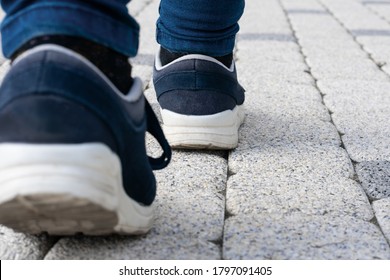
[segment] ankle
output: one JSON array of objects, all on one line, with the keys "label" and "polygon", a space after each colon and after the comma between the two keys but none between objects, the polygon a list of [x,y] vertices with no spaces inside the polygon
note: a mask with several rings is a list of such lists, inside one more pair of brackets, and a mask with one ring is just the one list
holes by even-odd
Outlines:
[{"label": "ankle", "polygon": [[78,53],[86,58],[90,61],[105,74],[116,87],[122,92],[126,94],[131,88],[133,81],[131,77],[131,72],[132,68],[129,62],[128,57],[119,53],[114,50],[94,42],[81,37],[62,35],[47,35],[34,38],[23,45],[11,58],[13,60],[27,50],[39,45],[46,44],[54,44],[62,46],[72,50]]}]

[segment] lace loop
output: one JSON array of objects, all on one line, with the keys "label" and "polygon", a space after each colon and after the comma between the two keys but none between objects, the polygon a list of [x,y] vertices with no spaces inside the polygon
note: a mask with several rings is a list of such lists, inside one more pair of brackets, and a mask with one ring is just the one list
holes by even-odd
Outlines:
[{"label": "lace loop", "polygon": [[157,118],[150,104],[146,100],[145,104],[145,108],[147,120],[147,131],[157,140],[163,151],[163,154],[159,158],[155,158],[148,156],[149,162],[153,170],[160,170],[166,167],[170,163],[172,155],[172,151],[170,146],[165,136]]}]

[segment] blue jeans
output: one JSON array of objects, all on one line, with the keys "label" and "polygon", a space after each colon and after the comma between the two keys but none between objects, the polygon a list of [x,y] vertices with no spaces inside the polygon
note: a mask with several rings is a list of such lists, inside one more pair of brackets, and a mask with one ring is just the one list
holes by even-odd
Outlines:
[{"label": "blue jeans", "polygon": [[[10,57],[19,47],[34,37],[45,35],[71,35],[80,36],[102,44],[130,57],[135,56],[138,49],[139,25],[128,13],[126,5],[130,0],[38,0],[34,1],[28,0],[1,0],[1,4],[7,15],[2,23],[1,28],[3,52],[6,57]],[[245,0],[160,0],[160,16],[157,23],[157,42],[165,48],[174,52],[197,53],[213,56],[221,56],[231,53],[234,47],[235,36],[239,29],[237,22],[242,15],[244,8]]]}]

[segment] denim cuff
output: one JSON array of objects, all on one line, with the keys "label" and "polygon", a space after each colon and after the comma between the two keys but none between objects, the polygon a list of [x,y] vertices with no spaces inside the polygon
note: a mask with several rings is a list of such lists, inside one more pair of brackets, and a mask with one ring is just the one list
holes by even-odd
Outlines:
[{"label": "denim cuff", "polygon": [[129,17],[125,22],[117,20],[92,9],[78,5],[59,3],[43,3],[41,4],[34,4],[18,13],[10,16],[6,17],[2,24],[2,43],[4,56],[9,58],[13,53],[25,43],[37,36],[52,35],[68,35],[79,36],[96,42],[111,48],[127,56],[132,57],[137,54],[139,39],[139,25],[133,18]]},{"label": "denim cuff", "polygon": [[172,52],[187,53],[198,54],[202,54],[215,57],[227,55],[233,52],[235,44],[236,34],[239,29],[238,24],[231,34],[225,37],[217,38],[201,38],[181,37],[170,33],[164,26],[160,21],[157,24],[156,38],[158,43],[166,49]]}]

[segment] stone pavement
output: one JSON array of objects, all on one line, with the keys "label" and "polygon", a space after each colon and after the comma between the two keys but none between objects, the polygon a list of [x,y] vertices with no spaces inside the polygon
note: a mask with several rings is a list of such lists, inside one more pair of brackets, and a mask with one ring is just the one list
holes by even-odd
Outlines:
[{"label": "stone pavement", "polygon": [[[172,164],[165,170],[156,172],[158,182],[157,217],[155,226],[149,234],[139,237],[65,237],[33,236],[17,233],[0,226],[0,259],[265,259],[390,259],[390,4],[390,0],[247,0],[246,12],[241,22],[241,31],[237,41],[236,55],[239,78],[247,91],[246,120],[241,129],[239,147],[231,152],[174,151]],[[144,79],[147,99],[157,108],[151,77],[154,55],[158,47],[154,41],[154,23],[157,17],[159,0],[134,0],[129,8],[142,25],[140,54],[133,60],[134,74]],[[156,145],[149,139],[150,153],[156,152]],[[8,70],[8,61],[1,66],[1,74]]]}]

